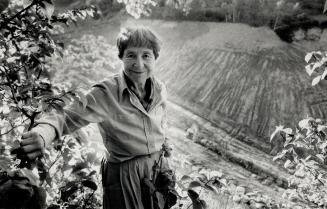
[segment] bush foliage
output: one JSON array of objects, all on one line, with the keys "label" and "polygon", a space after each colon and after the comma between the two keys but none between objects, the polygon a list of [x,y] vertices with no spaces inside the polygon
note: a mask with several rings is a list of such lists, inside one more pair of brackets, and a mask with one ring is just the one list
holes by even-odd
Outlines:
[{"label": "bush foliage", "polygon": [[[271,136],[271,140],[273,140],[278,136],[283,139],[283,148],[274,158],[275,161],[281,162],[291,175],[289,182],[288,188],[284,194],[285,197],[295,202],[301,202],[306,204],[310,208],[323,208],[327,207],[327,195],[326,191],[327,185],[327,169],[326,165],[327,159],[327,122],[323,119],[315,119],[310,117],[300,121],[295,129],[285,128],[279,125]],[[311,76],[316,76],[312,81],[312,85],[316,85],[321,81],[325,79],[327,74],[327,52],[314,51],[309,53],[305,56],[305,60],[308,64],[306,67],[306,72]]]}]

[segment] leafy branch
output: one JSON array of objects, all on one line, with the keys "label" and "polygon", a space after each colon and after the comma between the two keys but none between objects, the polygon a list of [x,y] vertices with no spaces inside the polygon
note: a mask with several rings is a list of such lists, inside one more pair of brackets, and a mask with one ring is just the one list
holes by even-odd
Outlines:
[{"label": "leafy branch", "polygon": [[31,4],[18,12],[16,14],[9,18],[4,20],[0,25],[0,30],[5,27],[12,21],[16,18],[18,18],[22,16],[20,15],[27,11],[35,5],[39,4],[39,3],[43,1],[41,0],[33,0]]},{"label": "leafy branch", "polygon": [[8,130],[7,131],[0,134],[0,137],[8,134],[14,130],[15,129],[22,126],[25,126],[24,123],[25,122],[29,119],[26,119],[22,121],[22,124],[15,126],[13,126]]}]

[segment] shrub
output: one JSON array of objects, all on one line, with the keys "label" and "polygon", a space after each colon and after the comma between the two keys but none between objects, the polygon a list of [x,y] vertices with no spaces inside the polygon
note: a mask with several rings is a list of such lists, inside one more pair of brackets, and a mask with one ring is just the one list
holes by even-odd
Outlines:
[{"label": "shrub", "polygon": [[[304,202],[311,208],[325,208],[327,205],[327,194],[326,190],[327,186],[327,169],[326,165],[327,161],[327,124],[325,120],[308,117],[300,121],[295,129],[285,128],[279,125],[271,136],[271,140],[275,140],[276,136],[280,136],[283,140],[283,147],[273,159],[282,163],[285,169],[287,169],[292,176],[289,180],[289,184],[284,196],[296,202]],[[310,76],[315,75],[315,77],[312,81],[312,85],[317,85],[321,80],[325,79],[327,72],[327,53],[325,52],[316,51],[308,53],[305,57],[305,59],[308,64],[306,67],[306,71]]]}]

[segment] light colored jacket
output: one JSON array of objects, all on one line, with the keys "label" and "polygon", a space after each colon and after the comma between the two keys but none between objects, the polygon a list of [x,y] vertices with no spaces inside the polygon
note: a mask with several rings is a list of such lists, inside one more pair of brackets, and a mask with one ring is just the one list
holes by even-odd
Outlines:
[{"label": "light colored jacket", "polygon": [[37,122],[37,126],[32,130],[39,133],[45,140],[47,145],[56,137],[60,138],[63,135],[71,133],[78,129],[91,123],[97,123],[105,146],[109,153],[109,162],[122,162],[133,158],[137,156],[150,154],[160,150],[165,138],[165,134],[164,129],[166,121],[166,104],[167,98],[165,85],[157,79],[152,78],[152,82],[153,100],[147,112],[137,97],[127,86],[123,73],[121,73],[110,77],[109,79],[93,86],[92,90],[86,95],[87,102],[85,107],[81,101],[76,103],[64,109],[64,114],[57,114],[53,113],[42,116]]}]

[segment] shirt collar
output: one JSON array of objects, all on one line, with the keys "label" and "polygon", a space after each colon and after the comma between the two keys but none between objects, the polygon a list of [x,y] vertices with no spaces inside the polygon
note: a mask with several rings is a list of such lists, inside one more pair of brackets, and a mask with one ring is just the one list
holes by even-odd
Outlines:
[{"label": "shirt collar", "polygon": [[[125,90],[126,92],[127,90],[132,88],[133,84],[131,80],[127,77],[123,71],[120,74],[118,82],[119,88],[119,94],[120,98],[122,98]],[[146,88],[150,89],[149,90],[149,93],[147,89],[147,94],[146,99],[151,100],[153,100],[154,94],[154,81],[152,77],[150,77],[146,82]]]},{"label": "shirt collar", "polygon": [[124,74],[124,73],[122,70],[118,78],[118,81],[119,95],[121,99],[125,90],[126,89],[128,88],[127,84],[124,77],[125,77]]}]

